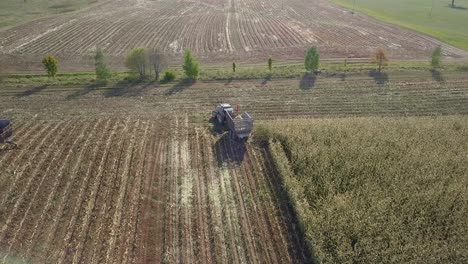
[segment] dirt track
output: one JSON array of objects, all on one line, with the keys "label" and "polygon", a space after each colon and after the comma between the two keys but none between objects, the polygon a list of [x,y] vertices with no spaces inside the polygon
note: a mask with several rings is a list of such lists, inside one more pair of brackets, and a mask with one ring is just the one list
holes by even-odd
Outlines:
[{"label": "dirt track", "polygon": [[18,149],[0,153],[0,200],[2,204],[0,218],[0,245],[3,261],[25,260],[40,263],[159,263],[163,261],[187,263],[225,263],[229,262],[268,263],[297,263],[307,260],[308,255],[300,235],[296,233],[295,219],[286,201],[281,195],[278,175],[261,150],[231,140],[225,136],[214,137],[207,129],[191,125],[185,115],[168,120],[94,119],[86,120],[73,118],[60,121],[46,121],[34,120],[16,123],[15,140],[19,145]]},{"label": "dirt track", "polygon": [[115,67],[122,67],[127,52],[136,47],[158,48],[170,57],[172,62],[180,62],[182,53],[185,48],[191,48],[204,64],[237,61],[244,63],[263,62],[271,55],[277,60],[302,60],[306,47],[317,46],[322,58],[369,58],[379,46],[388,50],[392,59],[427,59],[435,46],[442,45],[446,56],[454,58],[468,57],[468,53],[418,33],[383,23],[362,15],[354,14],[325,0],[292,0],[288,1],[278,0],[269,1],[249,0],[184,0],[180,1],[164,0],[160,1],[140,0],[102,0],[93,7],[69,14],[42,19],[0,31],[0,62],[10,71],[38,70],[42,68],[40,61],[44,55],[55,54],[61,63],[61,70],[89,69],[93,67],[90,54],[97,47],[101,47],[109,56],[110,63]]}]

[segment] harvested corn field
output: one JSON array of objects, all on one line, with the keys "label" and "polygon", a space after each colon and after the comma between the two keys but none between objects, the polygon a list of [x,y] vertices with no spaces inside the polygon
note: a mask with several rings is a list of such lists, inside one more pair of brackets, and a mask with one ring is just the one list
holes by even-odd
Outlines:
[{"label": "harvested corn field", "polygon": [[130,50],[137,47],[158,48],[167,55],[179,59],[184,49],[189,48],[205,63],[223,63],[232,59],[244,62],[264,62],[269,55],[281,60],[302,60],[306,47],[317,46],[322,58],[368,58],[380,47],[388,50],[392,58],[405,59],[427,59],[435,46],[442,45],[446,56],[454,58],[467,57],[467,52],[444,44],[439,41],[413,31],[380,22],[363,15],[355,14],[326,0],[307,1],[303,0],[274,0],[270,1],[248,0],[183,0],[179,1],[167,0],[154,1],[148,0],[101,0],[91,7],[75,12],[37,20],[0,31],[0,53],[3,65],[13,60],[12,70],[41,69],[40,60],[47,54],[54,54],[61,63],[62,69],[81,69],[92,66],[89,54],[97,47],[101,48],[109,55],[114,66],[122,66],[126,55]]},{"label": "harvested corn field", "polygon": [[169,120],[117,119],[69,119],[51,121],[33,120],[16,122],[14,140],[20,145],[16,150],[0,152],[0,253],[2,262],[24,261],[38,263],[143,263],[176,262],[191,263],[195,260],[201,263],[247,262],[252,263],[295,263],[307,261],[309,257],[301,235],[297,233],[295,214],[282,195],[279,175],[263,151],[248,144],[238,143],[223,135],[214,136],[207,128],[190,125],[186,115]]}]

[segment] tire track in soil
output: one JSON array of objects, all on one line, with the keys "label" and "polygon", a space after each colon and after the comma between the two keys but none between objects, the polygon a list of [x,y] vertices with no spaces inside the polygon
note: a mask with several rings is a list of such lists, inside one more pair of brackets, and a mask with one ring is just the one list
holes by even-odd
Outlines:
[{"label": "tire track in soil", "polygon": [[247,187],[243,189],[247,194],[245,195],[251,199],[251,206],[247,205],[248,211],[248,215],[251,216],[255,215],[257,221],[252,221],[254,237],[257,247],[256,253],[261,257],[260,262],[265,263],[284,263],[287,261],[278,261],[275,252],[280,252],[280,249],[267,246],[267,242],[274,238],[274,234],[271,232],[265,233],[265,225],[269,231],[270,230],[271,224],[263,209],[266,205],[261,202],[258,195],[261,190],[257,186],[255,182],[255,177],[257,176],[253,170],[251,170],[251,164],[250,157],[246,155],[248,146],[244,142],[239,143],[235,142],[231,144],[231,154],[235,161],[242,161],[239,167],[240,173],[239,173],[243,178],[243,182],[248,183],[241,185]]},{"label": "tire track in soil", "polygon": [[[164,136],[159,135],[158,141],[153,141],[153,149],[150,154],[154,156],[150,164],[145,182],[146,187],[144,192],[145,196],[141,207],[142,215],[139,230],[140,244],[136,257],[141,260],[136,263],[154,263],[162,261],[163,254],[165,247],[164,243],[165,235],[164,225],[167,219],[163,206],[167,190],[165,186],[164,170],[166,170],[164,159],[168,156],[163,154],[168,153],[167,145],[164,141]],[[156,132],[153,137],[156,137]]]},{"label": "tire track in soil", "polygon": [[[227,165],[223,160],[221,153],[223,151],[219,145],[214,143],[213,139],[210,135],[210,140],[208,145],[211,155],[208,155],[209,161],[211,165],[210,172],[215,172],[215,174],[218,178],[219,191],[222,196],[222,200],[220,202],[223,214],[224,226],[227,226],[228,232],[227,236],[230,241],[228,249],[227,247],[228,257],[233,258],[230,260],[236,263],[240,263],[242,258],[245,261],[242,254],[240,245],[242,244],[241,239],[241,234],[238,219],[233,216],[237,214],[235,210],[236,205],[232,193],[232,189],[230,185],[230,177]],[[213,156],[217,158],[217,161],[220,163],[217,168],[214,160],[213,160]],[[216,151],[212,150],[215,145]],[[224,227],[221,229],[225,230]]]},{"label": "tire track in soil", "polygon": [[[53,217],[50,217],[51,212],[46,215],[52,219],[49,221],[43,221],[46,223],[52,222],[52,224],[48,230],[44,230],[45,240],[42,245],[44,252],[43,256],[46,257],[45,262],[51,262],[52,255],[52,251],[56,248],[61,248],[58,229],[65,226],[65,220],[62,218],[66,212],[63,210],[67,209],[67,205],[70,205],[74,203],[69,203],[69,200],[74,196],[69,194],[78,188],[72,188],[72,185],[76,184],[79,179],[77,179],[78,173],[80,168],[83,164],[82,160],[85,155],[84,154],[90,149],[88,149],[90,141],[98,131],[102,131],[102,121],[98,119],[95,123],[89,135],[87,136],[82,148],[80,150],[79,155],[71,170],[70,174],[70,178],[63,179],[65,184],[62,197],[57,197],[58,201],[58,207]],[[54,198],[53,201],[57,201]],[[57,245],[53,242],[57,242]],[[59,222],[61,224],[59,227]]]},{"label": "tire track in soil", "polygon": [[[159,212],[163,211],[152,208],[156,205],[153,201],[153,189],[156,189],[155,198],[161,197],[159,193],[163,194],[165,192],[161,192],[161,184],[159,183],[157,188],[153,188],[153,182],[155,179],[159,182],[163,175],[159,173],[161,168],[162,161],[163,142],[160,135],[159,138],[155,130],[158,129],[157,124],[155,129],[154,125],[151,130],[150,139],[150,146],[146,155],[147,157],[144,162],[144,176],[143,181],[144,183],[141,187],[142,196],[139,201],[137,210],[139,213],[136,222],[137,222],[136,227],[137,230],[132,250],[132,256],[131,263],[153,263],[157,262],[148,256],[148,249],[157,249],[157,241],[161,242],[164,240],[162,231],[163,219],[156,220],[153,225],[153,220],[152,211]],[[159,240],[155,239],[159,234]],[[162,203],[157,203],[156,206],[160,205]],[[157,217],[162,214],[156,214]],[[164,247],[158,247],[161,249]]]},{"label": "tire track in soil", "polygon": [[242,235],[242,240],[244,247],[245,251],[246,262],[254,263],[258,263],[256,252],[258,252],[255,245],[252,241],[253,236],[250,220],[246,212],[245,198],[242,191],[241,186],[242,184],[240,183],[241,179],[238,174],[236,161],[230,154],[232,151],[232,141],[229,137],[223,136],[221,144],[223,148],[222,157],[223,155],[223,161],[227,161],[230,166],[228,167],[230,171],[230,179],[231,185],[234,191],[233,197],[236,201],[236,207],[239,217],[239,222],[241,227]]},{"label": "tire track in soil", "polygon": [[94,177],[97,176],[93,170],[97,163],[96,162],[102,155],[102,142],[107,134],[111,124],[111,120],[107,120],[104,127],[100,132],[101,132],[95,145],[91,153],[91,158],[88,163],[85,170],[84,174],[84,178],[82,182],[79,186],[77,200],[74,207],[70,220],[68,221],[68,225],[65,225],[66,229],[65,239],[64,237],[61,242],[56,245],[55,249],[60,248],[60,251],[57,251],[52,254],[54,261],[60,264],[64,262],[66,258],[72,256],[76,252],[74,248],[69,245],[73,238],[75,232],[80,220],[84,218],[82,216],[83,208],[83,204],[87,198],[89,186],[95,179]]},{"label": "tire track in soil", "polygon": [[[114,263],[113,257],[114,258],[116,254],[114,252],[118,237],[118,228],[120,231],[122,212],[122,208],[124,201],[125,194],[127,189],[128,178],[129,176],[131,163],[133,159],[135,150],[135,133],[132,133],[130,140],[129,149],[126,153],[120,187],[118,193],[117,201],[113,219],[112,220],[112,225],[110,231],[109,243],[106,254],[105,263]],[[139,127],[140,121],[139,119],[134,127]]]},{"label": "tire track in soil", "polygon": [[[85,213],[82,224],[79,228],[77,227],[73,232],[73,236],[77,233],[76,237],[71,237],[69,241],[67,247],[76,249],[74,254],[72,263],[77,263],[81,261],[81,256],[85,241],[89,235],[89,225],[91,220],[91,216],[95,211],[95,207],[97,198],[97,194],[101,188],[103,172],[103,169],[109,157],[110,148],[114,138],[116,134],[116,129],[119,123],[113,120],[113,123],[110,136],[107,133],[107,141],[97,169],[96,170],[96,178],[94,182],[88,199],[84,199],[88,202],[86,206]],[[73,244],[73,239],[77,240],[77,244],[75,247]],[[66,259],[65,262],[70,263],[70,260]]]},{"label": "tire track in soil", "polygon": [[210,220],[210,226],[213,226],[210,230],[211,237],[214,248],[212,251],[214,263],[228,263],[228,250],[227,246],[228,244],[227,239],[225,236],[227,232],[225,231],[229,227],[225,227],[223,221],[223,213],[219,181],[214,177],[215,173],[213,165],[214,164],[213,157],[213,153],[209,148],[211,141],[207,138],[211,136],[203,132],[202,137],[203,155],[201,156],[203,161],[203,173],[206,177],[207,200],[209,204]]},{"label": "tire track in soil", "polygon": [[[77,145],[83,138],[85,133],[90,125],[90,123],[85,123],[83,126],[81,122],[80,124],[82,127],[80,134],[75,139],[68,150],[66,157],[62,161],[61,165],[57,170],[56,168],[57,173],[54,179],[54,183],[52,188],[48,190],[48,195],[47,200],[44,207],[41,212],[36,224],[33,229],[32,233],[29,239],[27,239],[26,246],[25,255],[30,256],[31,251],[37,242],[41,241],[39,233],[38,236],[39,236],[36,240],[36,233],[45,231],[45,228],[39,228],[44,222],[47,223],[50,221],[43,221],[49,215],[48,212],[52,204],[53,197],[55,196],[56,191],[59,187],[62,178],[63,178],[66,166],[72,164],[69,161],[73,154],[75,154],[74,149],[78,147]],[[84,149],[83,147],[81,152],[77,150],[78,152],[78,156],[80,157],[81,153]],[[55,175],[52,172],[51,175]]]},{"label": "tire track in soil", "polygon": [[[134,242],[130,240],[134,237],[136,230],[135,220],[138,213],[136,210],[138,200],[140,200],[140,194],[141,196],[140,188],[143,170],[143,166],[147,147],[148,135],[151,125],[148,121],[144,121],[145,125],[145,128],[140,135],[142,139],[138,149],[138,153],[134,161],[130,171],[134,172],[135,176],[131,177],[125,201],[130,202],[129,207],[126,208],[122,217],[121,230],[117,246],[118,257],[118,259],[113,262],[122,263],[128,263],[130,245],[134,245]],[[133,165],[137,165],[135,169]]]},{"label": "tire track in soil", "polygon": [[181,262],[188,263],[195,259],[192,232],[192,214],[191,214],[193,203],[193,185],[194,177],[193,169],[191,166],[191,159],[188,138],[191,131],[188,124],[188,117],[186,113],[184,119],[184,124],[182,128],[182,141],[179,145],[180,161],[181,166],[179,167],[180,177],[182,181],[180,188],[180,216],[183,227],[179,229],[182,231],[181,240],[182,238],[181,248],[186,250],[185,254],[182,254]]},{"label": "tire track in soil", "polygon": [[[121,132],[116,144],[113,145],[116,147],[111,155],[115,159],[112,159],[109,165],[110,167],[106,169],[105,184],[106,188],[101,192],[102,196],[100,200],[102,201],[102,206],[99,210],[99,214],[95,220],[96,228],[95,240],[92,247],[92,251],[90,263],[101,263],[102,256],[99,255],[101,251],[105,251],[105,247],[107,240],[107,238],[101,234],[107,234],[106,229],[111,225],[106,220],[106,215],[111,215],[110,211],[112,210],[114,201],[112,198],[113,192],[117,187],[117,178],[120,167],[120,163],[122,159],[122,155],[124,154],[125,144],[124,140],[128,134],[132,134],[135,130],[135,126],[132,126],[132,132],[129,132],[129,124],[131,123],[128,118],[122,128],[120,127],[116,128]],[[110,221],[110,216],[107,220]]]},{"label": "tire track in soil", "polygon": [[[269,192],[267,197],[259,197],[256,195],[258,207],[263,216],[263,221],[266,225],[268,230],[263,233],[265,243],[267,244],[266,247],[270,250],[270,254],[275,257],[276,263],[291,263],[293,262],[287,251],[283,251],[287,248],[287,243],[284,237],[283,232],[279,227],[279,223],[284,220],[277,217],[277,213],[272,206],[273,201]],[[246,169],[250,171],[251,180],[253,189],[260,193],[268,190],[264,173],[261,169],[261,165],[256,160],[252,153],[257,151],[249,147],[246,152],[248,164]]]},{"label": "tire track in soil", "polygon": [[[19,197],[16,201],[10,213],[8,213],[8,218],[0,232],[0,241],[6,240],[7,248],[7,257],[16,241],[16,238],[22,227],[25,219],[30,210],[32,205],[34,202],[39,190],[47,176],[53,162],[60,156],[64,149],[63,148],[66,142],[64,139],[68,137],[73,130],[68,127],[71,123],[69,120],[66,125],[58,124],[61,128],[52,142],[49,147],[49,150],[54,147],[60,151],[47,151],[45,154],[45,158],[39,161],[35,169],[30,173],[25,173],[29,176],[29,180],[25,186]],[[20,213],[23,208],[27,207],[24,215]],[[8,234],[7,231],[12,231],[14,234]],[[16,228],[15,224],[18,225],[18,229],[14,231]],[[10,242],[7,238],[11,238]],[[40,176],[42,172],[42,178]],[[14,225],[10,228],[8,227]]]},{"label": "tire track in soil", "polygon": [[192,229],[194,234],[191,236],[195,238],[195,253],[194,257],[198,263],[211,263],[212,261],[208,249],[211,249],[210,238],[207,230],[210,228],[207,225],[208,222],[207,211],[208,206],[205,199],[206,198],[205,194],[206,192],[202,173],[200,173],[200,149],[199,142],[200,138],[199,133],[199,128],[194,128],[195,135],[195,139],[190,141],[190,151],[192,158],[191,166],[194,172],[194,193],[196,193],[194,201],[195,206],[192,207],[192,215],[196,216],[196,221],[194,221]]}]

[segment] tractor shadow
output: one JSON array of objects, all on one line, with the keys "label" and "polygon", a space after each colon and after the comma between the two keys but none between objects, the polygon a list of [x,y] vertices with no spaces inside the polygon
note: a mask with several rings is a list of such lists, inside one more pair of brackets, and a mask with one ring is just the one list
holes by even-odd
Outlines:
[{"label": "tractor shadow", "polygon": [[37,86],[16,94],[16,97],[19,98],[26,97],[39,93],[48,87],[46,86],[48,85],[40,85],[42,86]]},{"label": "tractor shadow", "polygon": [[169,96],[182,92],[186,89],[192,86],[196,83],[196,81],[191,79],[185,79],[183,80],[182,80],[173,86],[167,91],[164,94],[164,95]]},{"label": "tractor shadow", "polygon": [[317,77],[315,74],[311,73],[305,73],[302,77],[300,82],[299,87],[302,90],[310,90],[314,88]]},{"label": "tractor shadow", "polygon": [[232,164],[239,165],[243,162],[247,148],[245,141],[237,140],[232,139],[228,131],[219,136],[214,147],[216,157],[218,165],[218,167],[223,167],[228,164]]},{"label": "tractor shadow", "polygon": [[383,87],[388,83],[389,79],[389,77],[387,73],[385,72],[380,72],[376,70],[373,70],[369,72],[369,76],[372,77],[375,83],[376,84],[381,87]]}]

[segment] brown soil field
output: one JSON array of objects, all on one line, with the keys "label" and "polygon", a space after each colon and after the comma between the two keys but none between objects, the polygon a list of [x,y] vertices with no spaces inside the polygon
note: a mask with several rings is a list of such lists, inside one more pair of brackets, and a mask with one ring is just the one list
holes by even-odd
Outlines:
[{"label": "brown soil field", "polygon": [[325,0],[308,1],[304,0],[208,0],[162,0],[158,1],[144,0],[102,0],[93,6],[76,12],[42,19],[0,30],[0,59],[2,66],[11,71],[18,70],[34,70],[41,69],[40,61],[44,55],[53,54],[60,60],[62,70],[88,69],[93,67],[90,54],[96,47],[100,47],[108,54],[110,63],[115,67],[122,67],[125,56],[130,49],[137,47],[158,48],[178,63],[185,48],[190,48],[203,63],[221,63],[236,61],[247,63],[264,62],[270,54],[277,60],[302,60],[306,47],[317,46],[323,58],[368,58],[380,47],[385,48],[393,59],[427,59],[435,46],[442,45],[446,57],[456,58],[467,57],[468,53],[416,32],[380,22],[360,14],[354,14]]},{"label": "brown soil field", "polygon": [[190,123],[187,116],[175,116],[171,119],[147,119],[121,118],[87,119],[70,117],[62,120],[32,120],[16,123],[14,140],[20,145],[17,149],[0,152],[0,253],[2,262],[63,263],[304,263],[309,260],[309,254],[297,230],[295,214],[281,194],[280,176],[265,155],[264,151],[247,144],[233,141],[226,136],[213,136],[208,129]]},{"label": "brown soil field", "polygon": [[456,73],[437,78],[428,74],[393,74],[385,81],[367,76],[321,76],[313,79],[233,80],[190,84],[174,83],[161,86],[150,84],[102,87],[32,87],[2,86],[0,90],[0,116],[13,118],[14,139],[19,148],[7,151],[0,149],[0,262],[72,263],[301,263],[310,261],[310,253],[298,226],[296,215],[282,187],[282,179],[266,151],[250,143],[239,143],[216,131],[211,131],[207,122],[213,106],[222,101],[240,105],[242,110],[248,110],[258,123],[271,119],[307,117],[453,115],[468,114],[468,83],[466,74]]},{"label": "brown soil field", "polygon": [[199,81],[193,84],[181,82],[161,85],[148,83],[133,85],[119,83],[108,87],[84,86],[26,86],[17,87],[13,84],[0,88],[0,115],[16,119],[29,119],[38,117],[58,118],[71,116],[84,117],[106,117],[133,116],[143,118],[164,115],[187,114],[193,122],[207,124],[208,118],[215,105],[221,102],[228,102],[253,115],[256,120],[264,120],[280,118],[298,118],[364,116],[407,116],[468,114],[468,77],[465,72],[445,74],[435,76],[428,72],[383,73],[379,78],[361,74],[339,74],[327,76],[307,77],[300,79],[276,79],[230,80],[205,82]]}]

